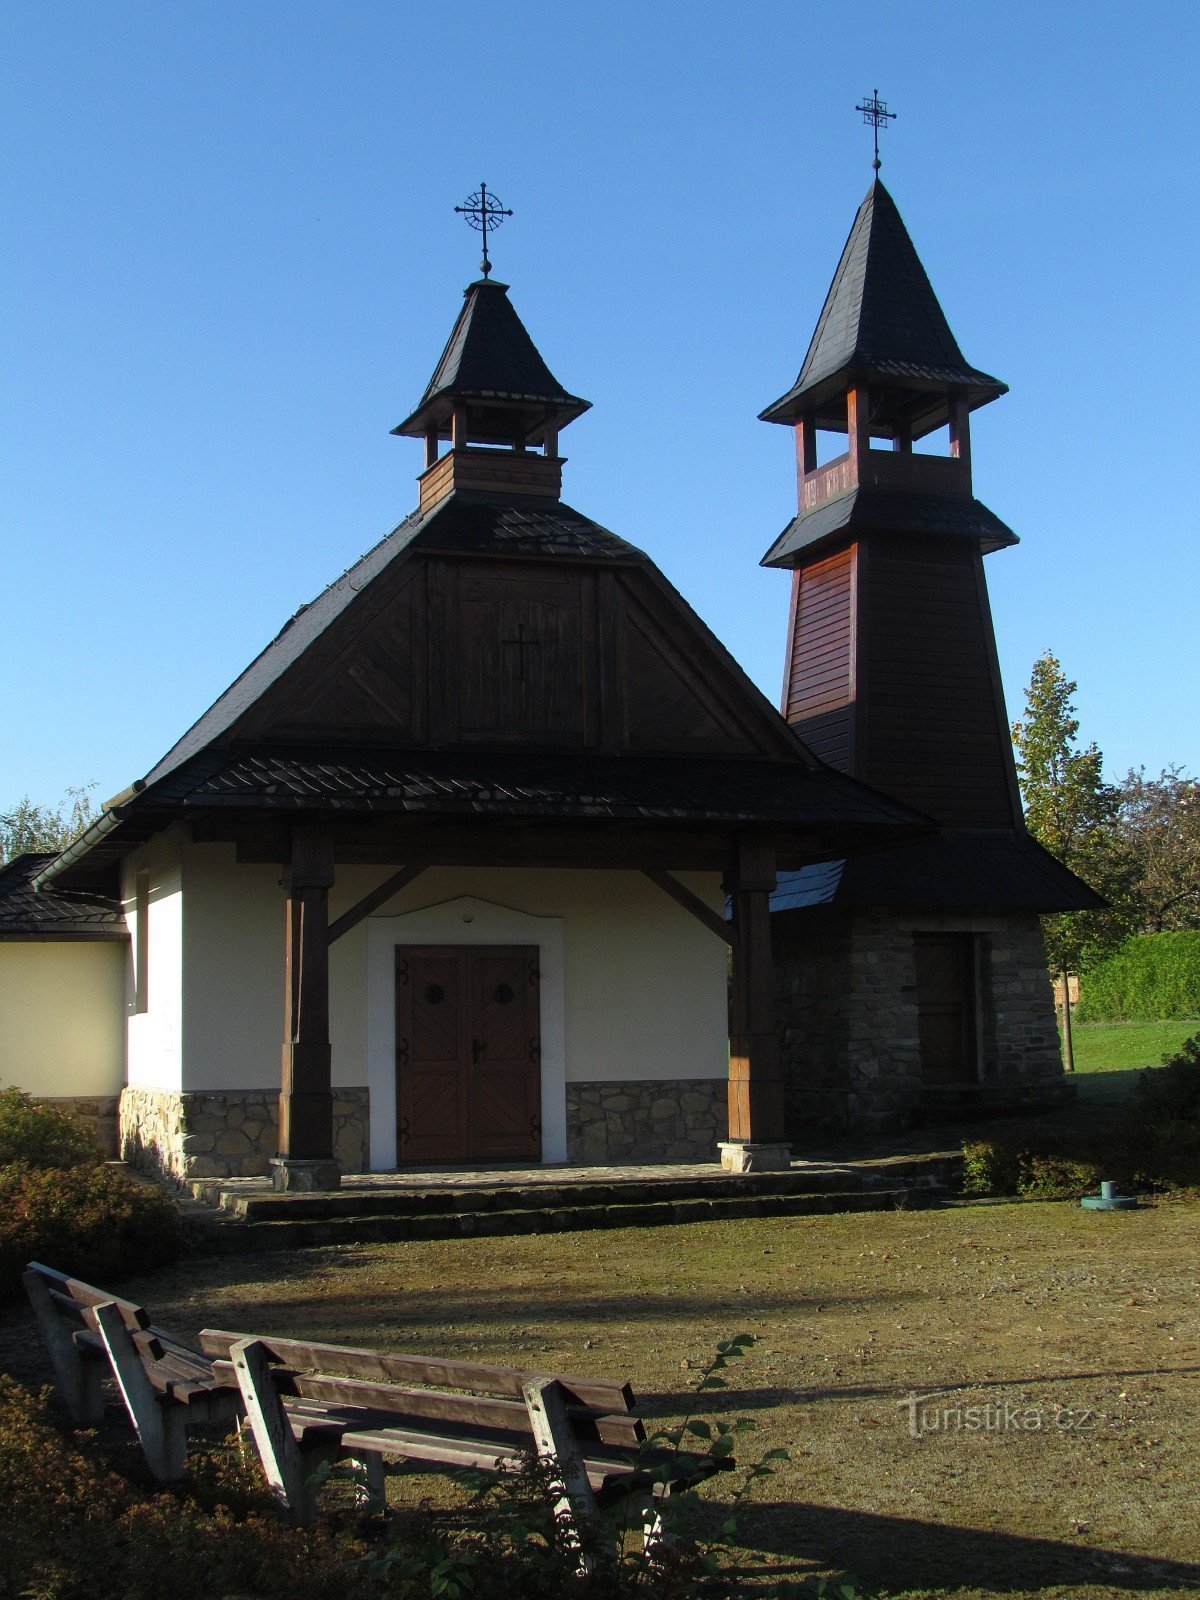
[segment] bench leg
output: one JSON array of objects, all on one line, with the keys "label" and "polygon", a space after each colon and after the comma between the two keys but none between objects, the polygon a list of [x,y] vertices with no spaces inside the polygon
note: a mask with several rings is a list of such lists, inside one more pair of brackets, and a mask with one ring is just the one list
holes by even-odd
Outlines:
[{"label": "bench leg", "polygon": [[186,1430],[181,1409],[161,1400],[152,1384],[118,1307],[111,1301],[95,1306],[93,1313],[123,1399],[141,1444],[152,1476],[159,1483],[174,1483],[183,1476],[186,1451]]},{"label": "bench leg", "polygon": [[658,1559],[669,1547],[677,1542],[676,1536],[668,1531],[661,1515],[661,1506],[659,1500],[654,1500],[644,1508],[642,1521],[643,1531],[643,1552],[646,1562],[652,1566],[657,1564]]},{"label": "bench leg", "polygon": [[554,1515],[569,1547],[578,1552],[578,1572],[587,1576],[592,1570],[593,1562],[585,1550],[581,1528],[586,1525],[594,1525],[597,1518],[597,1505],[586,1472],[577,1455],[572,1431],[560,1385],[553,1379],[548,1382],[531,1381],[523,1384],[523,1394],[538,1456],[552,1468],[555,1481]]},{"label": "bench leg", "polygon": [[308,1482],[317,1463],[315,1455],[301,1450],[272,1377],[271,1364],[262,1341],[248,1338],[235,1344],[230,1353],[249,1423],[270,1488],[290,1520],[303,1526],[310,1525],[315,1515],[316,1488]]},{"label": "bench leg", "polygon": [[56,1310],[47,1285],[39,1273],[28,1272],[23,1275],[23,1283],[54,1371],[58,1392],[74,1423],[81,1427],[97,1427],[103,1420],[102,1368],[98,1358],[89,1360],[82,1357],[70,1331]]},{"label": "bench leg", "polygon": [[386,1472],[382,1452],[364,1452],[354,1459],[361,1468],[365,1482],[357,1488],[356,1503],[360,1508],[373,1507],[380,1515],[386,1511]]}]

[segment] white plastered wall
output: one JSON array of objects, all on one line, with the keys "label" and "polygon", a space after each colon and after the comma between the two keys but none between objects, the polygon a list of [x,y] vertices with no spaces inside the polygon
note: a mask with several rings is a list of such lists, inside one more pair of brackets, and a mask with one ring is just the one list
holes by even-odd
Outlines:
[{"label": "white plastered wall", "polygon": [[[554,1078],[558,1108],[543,1120],[549,1155],[551,1121],[561,1124],[564,1082],[720,1078],[727,1074],[726,946],[639,873],[579,870],[432,868],[332,946],[330,966],[331,1038],[335,1086],[372,1086],[373,1165],[391,1165],[377,1130],[395,1123],[386,1110],[383,1061],[392,998],[370,982],[370,956],[397,943],[452,943],[456,925],[469,943],[466,910],[436,911],[463,899],[534,920],[561,942],[561,1075]],[[276,1087],[280,1079],[283,970],[283,896],[280,867],[238,864],[232,846],[190,843],[180,834],[175,843],[182,893],[181,1041],[178,1087],[197,1090]],[[341,866],[329,900],[332,919],[356,903],[395,869]],[[718,874],[680,874],[680,879],[715,910],[724,906]],[[155,1005],[155,964],[171,959],[174,945],[154,937],[157,902],[151,903],[151,1016]],[[513,919],[510,936],[490,935],[486,942],[543,943]],[[552,1021],[547,988],[543,994],[543,1029]],[[425,918],[402,927],[398,920],[415,913]]]},{"label": "white plastered wall", "polygon": [[0,941],[0,1088],[14,1085],[38,1097],[117,1096],[123,1086],[125,1066],[125,1001],[129,949],[124,940],[99,941]]},{"label": "white plastered wall", "polygon": [[[122,895],[133,955],[125,1000],[127,1081],[130,1086],[179,1090],[183,1087],[183,856],[188,847],[186,829],[175,825],[130,855],[122,865]],[[146,1009],[137,1010],[139,933],[138,878],[144,873],[148,885],[146,951],[145,991]]]}]

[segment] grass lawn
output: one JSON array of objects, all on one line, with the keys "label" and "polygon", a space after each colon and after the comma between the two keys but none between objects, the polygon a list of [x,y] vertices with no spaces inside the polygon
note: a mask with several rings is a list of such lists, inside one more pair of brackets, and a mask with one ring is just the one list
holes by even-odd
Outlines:
[{"label": "grass lawn", "polygon": [[1119,1102],[1130,1093],[1139,1071],[1160,1064],[1164,1053],[1176,1051],[1185,1039],[1200,1031],[1200,1018],[1187,1021],[1133,1022],[1077,1024],[1072,1028],[1078,1092],[1081,1101],[1101,1104]]},{"label": "grass lawn", "polygon": [[[701,1414],[756,1419],[740,1456],[783,1445],[793,1459],[756,1491],[740,1522],[745,1571],[850,1573],[866,1588],[942,1600],[1108,1600],[1119,1595],[1196,1597],[1200,1590],[1194,1511],[1200,1491],[1200,1268],[1200,1203],[1171,1201],[1134,1214],[1095,1214],[1057,1203],[704,1224],[656,1229],[359,1247],[237,1258],[201,1258],[121,1285],[174,1329],[192,1336],[205,1324],[628,1378],[654,1418],[678,1417],[688,1385],[718,1338],[747,1331],[761,1340],[720,1394],[704,1396]],[[957,1432],[955,1421],[912,1438],[903,1398],[937,1393],[930,1407],[1005,1406],[1025,1425]],[[0,1317],[0,1363],[28,1382],[48,1377],[24,1313],[14,1308]],[[714,1525],[730,1492],[725,1479],[701,1490],[701,1518]]]}]

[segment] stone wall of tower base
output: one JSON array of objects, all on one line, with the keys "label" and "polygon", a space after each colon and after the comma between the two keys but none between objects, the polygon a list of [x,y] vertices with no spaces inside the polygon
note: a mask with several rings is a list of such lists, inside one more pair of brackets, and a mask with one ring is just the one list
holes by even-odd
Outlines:
[{"label": "stone wall of tower base", "polygon": [[725,1079],[570,1082],[567,1086],[568,1162],[585,1165],[648,1162],[708,1162],[717,1160],[717,1141],[728,1137],[727,1084]]},{"label": "stone wall of tower base", "polygon": [[[278,1154],[278,1090],[176,1091],[130,1086],[120,1097],[120,1146],[122,1158],[140,1170],[178,1184],[190,1179],[269,1175],[271,1157]],[[334,1089],[334,1154],[344,1172],[363,1172],[369,1167],[369,1092],[365,1087]]]},{"label": "stone wall of tower base", "polygon": [[[1075,1091],[1063,1079],[1056,1020],[1039,920],[1035,913],[970,913],[816,909],[777,914],[772,919],[789,1132],[800,1154],[807,1136],[823,1131],[852,1131],[909,1125],[939,1115],[1044,1108],[1068,1101]],[[925,1086],[921,1071],[914,933],[954,932],[974,935],[977,950],[978,1081],[950,1088]]]}]

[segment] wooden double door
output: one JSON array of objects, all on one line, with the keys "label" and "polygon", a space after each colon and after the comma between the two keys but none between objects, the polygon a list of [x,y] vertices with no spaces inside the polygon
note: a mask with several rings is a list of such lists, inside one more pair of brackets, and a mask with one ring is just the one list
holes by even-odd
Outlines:
[{"label": "wooden double door", "polygon": [[399,1165],[541,1160],[539,952],[535,946],[424,946],[396,948],[397,1157]]}]

